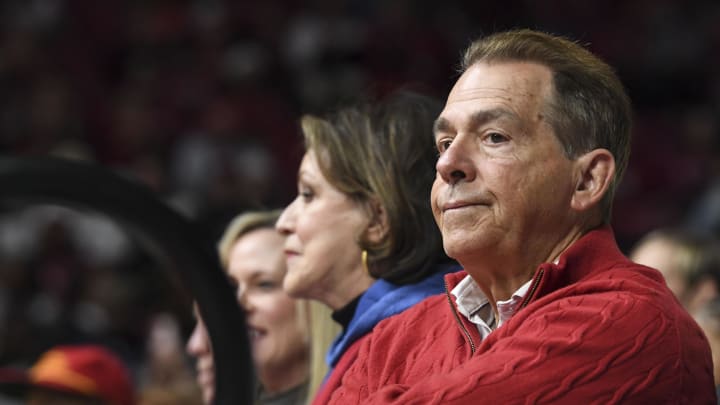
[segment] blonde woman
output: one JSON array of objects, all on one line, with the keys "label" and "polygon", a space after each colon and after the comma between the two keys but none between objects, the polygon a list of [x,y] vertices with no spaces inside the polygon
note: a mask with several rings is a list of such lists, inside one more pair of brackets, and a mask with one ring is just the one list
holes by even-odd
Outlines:
[{"label": "blonde woman", "polygon": [[[307,304],[291,298],[283,291],[282,284],[286,270],[283,248],[285,238],[274,229],[274,225],[279,216],[279,211],[245,213],[233,220],[226,230],[219,244],[221,263],[226,270],[230,281],[236,288],[238,301],[245,312],[248,330],[250,334],[253,358],[259,382],[256,404],[290,405],[303,404],[307,396],[309,372],[309,340],[307,326]],[[197,380],[203,392],[203,399],[208,405],[213,401],[215,393],[215,373],[211,347],[203,321],[198,315],[198,322],[187,344],[187,352],[197,359]]]}]

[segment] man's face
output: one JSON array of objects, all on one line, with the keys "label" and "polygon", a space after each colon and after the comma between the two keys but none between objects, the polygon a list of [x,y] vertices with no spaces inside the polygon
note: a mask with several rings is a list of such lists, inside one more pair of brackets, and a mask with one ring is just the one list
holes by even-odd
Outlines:
[{"label": "man's face", "polygon": [[449,94],[446,105],[437,121],[435,134],[439,157],[436,168],[437,172],[431,195],[433,213],[442,233],[446,252],[467,267],[475,261],[487,260],[491,254],[516,255],[527,250],[542,252],[558,240],[562,225],[566,225],[573,191],[577,182],[573,174],[573,161],[566,158],[561,145],[548,121],[547,101],[552,99],[552,77],[549,68],[534,63],[496,62],[491,64],[478,63],[469,68],[459,79]]}]

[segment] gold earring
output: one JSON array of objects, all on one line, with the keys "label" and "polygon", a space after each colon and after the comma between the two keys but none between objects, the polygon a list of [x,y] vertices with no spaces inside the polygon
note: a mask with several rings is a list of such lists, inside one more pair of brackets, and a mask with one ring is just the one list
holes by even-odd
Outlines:
[{"label": "gold earring", "polygon": [[370,275],[370,273],[367,260],[368,260],[368,253],[366,249],[363,249],[361,253],[361,259],[363,270],[364,270],[366,274]]}]

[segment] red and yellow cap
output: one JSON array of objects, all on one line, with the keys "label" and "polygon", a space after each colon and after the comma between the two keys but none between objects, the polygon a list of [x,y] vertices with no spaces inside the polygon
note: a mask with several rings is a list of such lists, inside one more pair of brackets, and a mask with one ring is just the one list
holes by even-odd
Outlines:
[{"label": "red and yellow cap", "polygon": [[134,392],[129,371],[118,357],[103,347],[94,345],[78,345],[76,346],[57,346],[43,354],[27,373],[26,378],[26,384],[36,387],[99,398],[113,405],[135,405]]}]

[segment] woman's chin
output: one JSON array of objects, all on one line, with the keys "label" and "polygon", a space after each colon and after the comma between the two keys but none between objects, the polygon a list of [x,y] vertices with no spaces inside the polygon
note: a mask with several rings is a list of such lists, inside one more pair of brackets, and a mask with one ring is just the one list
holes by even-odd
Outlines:
[{"label": "woman's chin", "polygon": [[307,281],[300,278],[294,277],[288,272],[283,282],[283,288],[286,293],[291,297],[297,299],[302,299],[309,298],[308,293],[309,288]]}]

